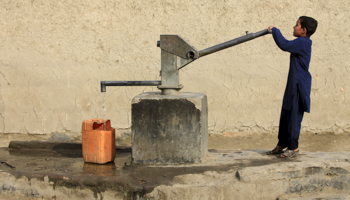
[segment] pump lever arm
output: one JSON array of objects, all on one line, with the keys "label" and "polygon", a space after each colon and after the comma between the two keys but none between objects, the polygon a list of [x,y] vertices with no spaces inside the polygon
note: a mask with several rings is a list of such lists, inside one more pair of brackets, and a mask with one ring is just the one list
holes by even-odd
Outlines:
[{"label": "pump lever arm", "polygon": [[199,57],[202,57],[230,47],[237,45],[241,43],[246,42],[248,41],[264,35],[269,34],[268,29],[266,29],[255,33],[251,33],[244,36],[239,37],[229,41],[216,45],[203,50],[199,51]]},{"label": "pump lever arm", "polygon": [[178,70],[184,67],[195,60],[201,57],[214,53],[233,46],[243,43],[261,36],[268,34],[268,29],[267,29],[254,33],[247,34],[249,33],[247,32],[246,31],[246,35],[217,45],[207,48],[198,52],[187,51],[186,58],[187,59],[180,59],[186,61],[185,64],[182,64],[181,67],[178,68]]}]

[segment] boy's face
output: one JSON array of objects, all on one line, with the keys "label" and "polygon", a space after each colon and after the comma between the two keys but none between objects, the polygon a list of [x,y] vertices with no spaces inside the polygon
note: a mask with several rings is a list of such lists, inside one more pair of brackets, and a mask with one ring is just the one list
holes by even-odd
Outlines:
[{"label": "boy's face", "polygon": [[302,37],[306,36],[306,28],[302,28],[300,24],[300,20],[299,18],[296,24],[293,28],[294,28],[293,36],[298,37]]}]

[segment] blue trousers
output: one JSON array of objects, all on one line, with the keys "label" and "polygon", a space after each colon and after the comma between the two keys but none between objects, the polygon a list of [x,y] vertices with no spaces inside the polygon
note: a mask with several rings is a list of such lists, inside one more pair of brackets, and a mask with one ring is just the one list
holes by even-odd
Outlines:
[{"label": "blue trousers", "polygon": [[304,109],[299,98],[299,94],[297,91],[297,93],[294,97],[294,98],[291,109],[287,110],[282,108],[281,113],[279,127],[278,140],[279,138],[278,146],[287,147],[291,150],[297,149],[299,144],[298,140],[299,140],[300,131],[301,127],[301,123],[303,118],[304,113]]}]

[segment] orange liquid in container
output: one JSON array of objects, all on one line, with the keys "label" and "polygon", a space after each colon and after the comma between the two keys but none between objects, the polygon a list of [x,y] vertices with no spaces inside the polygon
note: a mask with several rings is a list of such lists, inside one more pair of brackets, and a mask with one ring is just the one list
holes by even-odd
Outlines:
[{"label": "orange liquid in container", "polygon": [[114,161],[116,153],[115,140],[115,130],[111,126],[110,120],[96,119],[90,119],[88,120],[84,120],[82,126],[82,143],[83,157],[85,162],[92,163],[102,164]]}]

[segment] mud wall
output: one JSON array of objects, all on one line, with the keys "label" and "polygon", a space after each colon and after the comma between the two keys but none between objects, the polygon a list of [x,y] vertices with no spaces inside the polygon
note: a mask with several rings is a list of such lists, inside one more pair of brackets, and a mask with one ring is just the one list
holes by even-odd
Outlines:
[{"label": "mud wall", "polygon": [[[297,0],[293,2],[278,1],[196,0],[192,1],[176,0],[131,1],[109,0],[70,0],[64,1],[26,0],[20,1],[0,0],[0,133],[43,134],[65,134],[71,137],[80,134],[82,120],[93,118],[106,118],[111,119],[113,127],[120,131],[127,131],[131,125],[130,107],[132,98],[141,92],[157,91],[157,87],[107,87],[105,116],[102,107],[104,96],[100,91],[100,80],[159,80],[160,60],[160,50],[156,44],[160,34],[178,34],[199,50],[244,35],[245,31],[256,32],[265,29],[270,25],[276,25],[288,39],[292,39],[293,26],[300,15],[307,15],[316,18],[319,23],[318,31],[312,36],[313,44],[313,51],[310,69],[313,79],[311,113],[305,115],[302,126],[303,132],[350,132],[349,117],[350,113],[349,56],[350,37],[349,16],[350,1],[346,0],[329,1],[323,0]],[[273,132],[277,130],[282,99],[288,73],[289,53],[282,52],[275,44],[270,34],[254,40],[202,58],[180,70],[180,81],[184,86],[183,92],[201,92],[207,94],[209,111],[209,133],[252,133]]]}]

